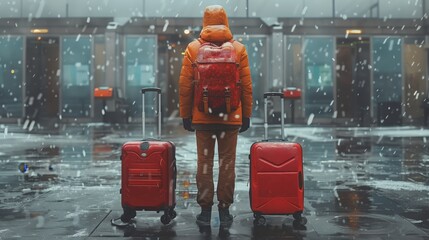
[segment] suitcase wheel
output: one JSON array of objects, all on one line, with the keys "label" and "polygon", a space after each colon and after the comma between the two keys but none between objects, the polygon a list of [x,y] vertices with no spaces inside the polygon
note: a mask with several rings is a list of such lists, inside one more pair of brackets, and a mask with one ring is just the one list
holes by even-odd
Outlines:
[{"label": "suitcase wheel", "polygon": [[163,224],[166,225],[169,223],[170,223],[171,219],[170,215],[164,215],[166,214],[162,215],[160,219]]},{"label": "suitcase wheel", "polygon": [[175,210],[174,211],[174,207],[170,208],[164,210],[164,215],[162,215],[160,219],[163,224],[166,225],[171,222],[172,219],[176,218],[177,214]]},{"label": "suitcase wheel", "polygon": [[302,217],[302,218],[298,220],[294,220],[293,222],[293,226],[295,229],[299,229],[303,230],[307,229],[305,227],[306,222],[307,224],[307,219],[304,217]]},{"label": "suitcase wheel", "polygon": [[294,213],[293,216],[294,220],[295,219],[294,223],[302,225],[305,225],[307,222],[307,218],[302,216],[301,213]]},{"label": "suitcase wheel", "polygon": [[262,216],[262,215],[254,213],[254,225],[257,226],[265,225],[266,221],[265,217]]},{"label": "suitcase wheel", "polygon": [[302,216],[301,217],[301,212],[297,212],[299,213],[293,213],[293,217],[295,220],[299,220]]},{"label": "suitcase wheel", "polygon": [[301,220],[301,224],[304,225],[307,223],[307,218],[306,217],[302,217]]},{"label": "suitcase wheel", "polygon": [[171,218],[172,219],[176,218],[177,214],[175,210],[173,209],[171,209],[169,213],[169,214]]}]

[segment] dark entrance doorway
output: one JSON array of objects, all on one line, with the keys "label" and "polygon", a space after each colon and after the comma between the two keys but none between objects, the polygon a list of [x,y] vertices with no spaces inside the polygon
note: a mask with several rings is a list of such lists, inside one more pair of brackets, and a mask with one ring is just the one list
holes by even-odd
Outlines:
[{"label": "dark entrance doorway", "polygon": [[59,38],[51,37],[28,37],[26,44],[26,68],[25,91],[25,117],[27,122],[40,123],[46,122],[48,120],[58,119],[59,109]]},{"label": "dark entrance doorway", "polygon": [[344,120],[347,125],[364,126],[369,126],[370,122],[370,102],[371,98],[370,83],[370,71],[369,67],[370,63],[370,47],[369,38],[337,38],[337,44],[336,67],[336,78],[337,94],[336,98],[337,102],[337,118]]},{"label": "dark entrance doorway", "polygon": [[170,120],[179,118],[179,81],[184,53],[187,46],[195,37],[195,36],[191,34],[169,35],[158,35],[158,73],[159,85],[164,93],[162,97],[163,106],[163,115]]}]

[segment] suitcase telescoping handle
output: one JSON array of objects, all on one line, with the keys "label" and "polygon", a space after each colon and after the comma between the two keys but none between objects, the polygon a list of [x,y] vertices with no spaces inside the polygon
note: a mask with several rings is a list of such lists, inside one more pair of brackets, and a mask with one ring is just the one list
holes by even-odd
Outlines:
[{"label": "suitcase telescoping handle", "polygon": [[280,115],[281,123],[281,139],[284,140],[284,96],[282,92],[268,92],[264,93],[264,130],[265,128],[264,136],[265,140],[268,140],[268,111],[267,107],[268,103],[268,97],[280,97],[281,99],[281,117]]},{"label": "suitcase telescoping handle", "polygon": [[160,88],[152,87],[148,87],[146,88],[142,88],[141,93],[142,91],[142,129],[143,139],[147,138],[146,137],[145,130],[145,121],[146,117],[145,112],[145,93],[148,92],[156,92],[158,95],[158,139],[161,139],[161,90]]}]

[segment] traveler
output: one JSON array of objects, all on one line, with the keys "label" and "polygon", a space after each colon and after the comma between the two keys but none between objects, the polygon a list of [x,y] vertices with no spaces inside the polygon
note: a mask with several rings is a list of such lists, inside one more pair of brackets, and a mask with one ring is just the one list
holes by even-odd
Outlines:
[{"label": "traveler", "polygon": [[[197,155],[198,160],[196,180],[198,192],[197,201],[201,208],[201,213],[197,215],[197,225],[210,225],[211,214],[214,194],[213,171],[213,163],[215,143],[217,140],[219,159],[219,176],[216,191],[217,195],[219,216],[221,225],[227,225],[233,223],[233,217],[229,211],[229,207],[233,203],[235,182],[235,168],[236,150],[238,133],[246,131],[249,127],[252,110],[252,84],[246,48],[239,42],[234,40],[229,28],[227,15],[223,7],[216,5],[206,7],[203,19],[203,26],[199,39],[192,41],[187,47],[183,61],[179,82],[179,100],[180,116],[183,120],[183,127],[189,131],[196,131]],[[221,98],[228,103],[223,103],[222,109],[216,109],[211,104],[213,100],[211,93],[211,85],[203,89],[202,80],[210,81],[210,79],[203,79],[209,70],[198,69],[197,57],[203,56],[204,52],[199,50],[203,47],[207,47],[214,50],[225,47],[227,53],[231,48],[231,54],[235,55],[236,63],[232,64],[236,69],[239,80],[236,85],[225,87],[227,93],[231,92],[231,98],[227,100]],[[224,84],[225,80],[212,80],[210,84],[219,85]],[[213,75],[225,73],[226,67],[219,70]],[[237,102],[232,98],[239,96]],[[233,93],[238,89],[238,95]],[[201,105],[195,101],[201,101]]]}]

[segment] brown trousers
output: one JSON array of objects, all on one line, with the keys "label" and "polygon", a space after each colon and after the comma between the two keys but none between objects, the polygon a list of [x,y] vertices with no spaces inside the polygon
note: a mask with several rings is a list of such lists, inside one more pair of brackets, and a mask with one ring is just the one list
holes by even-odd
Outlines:
[{"label": "brown trousers", "polygon": [[238,129],[233,130],[197,130],[196,135],[198,162],[196,180],[198,189],[197,202],[203,208],[207,208],[213,206],[214,189],[213,176],[214,154],[216,139],[218,143],[219,167],[218,182],[216,191],[218,200],[219,202],[218,207],[223,208],[228,208],[233,202],[235,182],[235,169],[236,149],[238,133]]}]

